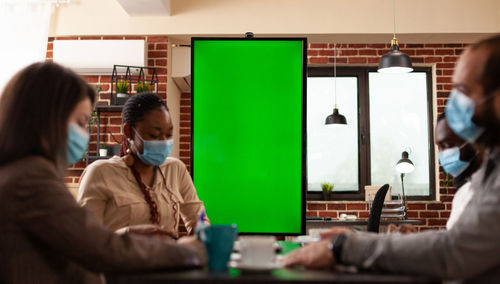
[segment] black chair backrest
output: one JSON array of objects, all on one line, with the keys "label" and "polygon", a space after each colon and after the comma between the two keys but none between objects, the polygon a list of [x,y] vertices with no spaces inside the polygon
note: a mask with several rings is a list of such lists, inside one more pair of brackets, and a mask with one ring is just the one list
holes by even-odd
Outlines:
[{"label": "black chair backrest", "polygon": [[369,232],[373,232],[378,233],[379,231],[380,219],[384,202],[385,197],[389,188],[389,184],[385,184],[378,190],[372,202],[372,205],[370,210],[370,214],[368,220],[367,231]]}]

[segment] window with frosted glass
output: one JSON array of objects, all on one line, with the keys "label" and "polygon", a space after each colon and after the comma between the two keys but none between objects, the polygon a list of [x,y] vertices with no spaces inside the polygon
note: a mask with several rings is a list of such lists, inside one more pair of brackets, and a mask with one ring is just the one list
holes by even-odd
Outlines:
[{"label": "window with frosted glass", "polygon": [[427,81],[427,72],[415,72],[404,74],[385,74],[374,72],[369,72],[369,102],[370,124],[370,156],[371,184],[378,185],[389,183],[393,186],[392,194],[395,195],[401,192],[401,183],[399,175],[394,168],[404,150],[409,151],[409,159],[415,164],[415,170],[404,177],[404,188],[407,196],[428,196],[430,192],[430,162],[429,111]]},{"label": "window with frosted glass", "polygon": [[335,87],[335,79],[331,77],[309,77],[307,83],[307,121],[308,191],[321,191],[320,183],[327,182],[334,184],[334,191],[359,191],[359,175],[358,130],[358,79],[354,77],[337,77],[336,82],[337,104],[341,114],[347,118],[347,125],[325,125],[325,120],[328,115],[332,114],[335,101],[334,91]]}]

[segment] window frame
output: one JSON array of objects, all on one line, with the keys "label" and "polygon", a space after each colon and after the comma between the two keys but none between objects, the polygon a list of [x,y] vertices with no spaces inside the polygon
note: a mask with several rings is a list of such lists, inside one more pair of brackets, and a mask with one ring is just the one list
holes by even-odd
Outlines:
[{"label": "window frame", "polygon": [[[331,200],[336,201],[356,201],[365,200],[365,186],[371,184],[370,133],[369,72],[377,72],[377,68],[372,66],[361,67],[348,66],[337,67],[337,77],[357,77],[358,113],[358,164],[359,170],[358,174],[359,190],[353,191],[335,192],[332,196]],[[430,163],[429,170],[429,195],[421,196],[407,196],[407,200],[435,200],[437,191],[436,182],[435,148],[434,139],[433,106],[432,81],[432,67],[414,67],[414,72],[422,72],[426,73],[427,104],[428,116],[429,146],[429,159]],[[334,71],[333,66],[309,66],[307,77],[334,77]],[[307,190],[307,201],[316,201],[323,200],[322,196],[322,192]]]}]

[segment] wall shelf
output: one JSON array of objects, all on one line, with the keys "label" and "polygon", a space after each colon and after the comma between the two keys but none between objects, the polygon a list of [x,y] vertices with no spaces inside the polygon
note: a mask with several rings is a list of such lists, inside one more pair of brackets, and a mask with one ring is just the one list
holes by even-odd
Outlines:
[{"label": "wall shelf", "polygon": [[[113,68],[111,84],[111,97],[110,101],[111,105],[123,105],[129,97],[133,96],[134,87],[133,89],[134,83],[135,85],[147,83],[149,84],[150,92],[154,92],[158,95],[158,76],[157,71],[155,67],[134,66],[124,65],[114,65]],[[117,85],[119,81],[124,81],[128,82],[128,91],[127,93],[128,97],[123,98],[117,96]]]},{"label": "wall shelf", "polygon": [[[101,113],[104,112],[108,112],[121,113],[123,109],[123,105],[97,105],[95,109],[96,113],[96,146],[96,151],[98,151],[100,143],[100,129]],[[86,163],[86,165],[88,165],[90,160],[91,161],[95,161],[95,160],[111,158],[113,156],[102,156],[88,155],[88,153],[85,157]],[[89,132],[90,130],[90,121],[89,123]]]}]

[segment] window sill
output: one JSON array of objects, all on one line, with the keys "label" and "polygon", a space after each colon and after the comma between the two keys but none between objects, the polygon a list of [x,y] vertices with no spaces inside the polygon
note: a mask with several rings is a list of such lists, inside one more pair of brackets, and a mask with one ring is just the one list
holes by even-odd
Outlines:
[{"label": "window sill", "polygon": [[367,203],[367,201],[363,200],[332,200],[328,201],[316,200],[307,200],[307,203],[310,204],[351,204]]}]

